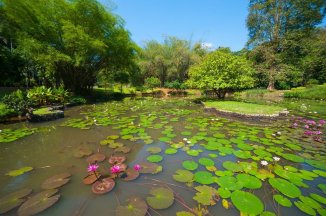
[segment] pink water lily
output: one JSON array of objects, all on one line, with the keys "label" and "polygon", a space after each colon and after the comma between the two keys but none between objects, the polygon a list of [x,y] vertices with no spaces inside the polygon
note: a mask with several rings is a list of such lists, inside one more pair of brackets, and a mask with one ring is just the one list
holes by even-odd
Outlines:
[{"label": "pink water lily", "polygon": [[96,164],[91,164],[89,165],[87,170],[89,171],[87,172],[95,172],[98,168],[99,166]]},{"label": "pink water lily", "polygon": [[119,173],[120,171],[120,166],[116,165],[112,166],[110,169],[111,173],[116,174],[114,173]]},{"label": "pink water lily", "polygon": [[134,168],[134,170],[138,171],[142,168],[141,167],[139,164],[135,164],[133,168]]}]

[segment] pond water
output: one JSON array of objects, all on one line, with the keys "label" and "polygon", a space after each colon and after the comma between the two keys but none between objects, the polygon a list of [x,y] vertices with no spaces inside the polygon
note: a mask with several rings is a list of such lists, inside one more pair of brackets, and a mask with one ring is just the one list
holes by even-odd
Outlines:
[{"label": "pond water", "polygon": [[[250,214],[277,215],[326,215],[326,165],[325,126],[308,122],[303,119],[294,117],[278,121],[259,123],[227,119],[204,112],[204,108],[188,99],[161,99],[145,98],[132,99],[128,98],[123,101],[76,107],[71,108],[65,111],[66,118],[46,123],[20,123],[0,126],[0,168],[0,197],[24,188],[34,189],[32,195],[42,191],[41,185],[45,180],[54,175],[66,172],[71,174],[70,181],[59,188],[60,200],[39,215],[116,215],[118,205],[124,205],[129,197],[136,196],[146,200],[151,190],[162,187],[167,188],[168,192],[162,192],[153,198],[148,199],[150,204],[147,215],[175,215],[179,212],[195,209],[209,215],[239,215],[240,211]],[[110,165],[107,159],[112,155],[123,155],[117,152],[117,148],[125,146],[132,150],[128,153],[124,154],[127,158],[126,164],[130,167],[150,160],[158,161],[157,174],[142,174],[134,181],[124,181],[119,178],[115,179],[116,184],[113,190],[103,195],[97,195],[92,192],[92,186],[83,184],[83,179],[87,174],[88,163],[86,157],[78,158],[78,149],[89,148],[93,153],[100,152],[108,158],[99,164],[99,172],[104,176],[110,175]],[[23,167],[33,167],[33,170],[14,177],[6,175],[9,171],[19,169]],[[129,205],[130,215],[138,215],[139,211],[131,211],[137,207]],[[306,123],[315,134],[304,134]],[[17,215],[17,207],[4,215]],[[174,192],[174,200],[168,194],[169,190]],[[169,206],[165,209],[159,209],[156,205]],[[178,215],[192,215],[184,212]]]}]

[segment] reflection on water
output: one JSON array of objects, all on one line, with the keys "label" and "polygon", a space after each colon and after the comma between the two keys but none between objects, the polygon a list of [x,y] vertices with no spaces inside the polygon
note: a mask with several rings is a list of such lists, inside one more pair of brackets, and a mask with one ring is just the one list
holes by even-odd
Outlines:
[{"label": "reflection on water", "polygon": [[[186,160],[193,160],[197,162],[199,158],[205,157],[210,158],[211,154],[216,154],[218,158],[211,158],[214,162],[217,170],[225,171],[223,162],[228,161],[238,162],[243,161],[254,162],[259,169],[268,169],[260,165],[260,160],[266,160],[271,164],[275,164],[267,152],[274,156],[278,155],[282,159],[277,165],[294,167],[299,170],[316,170],[317,168],[304,163],[292,162],[281,157],[282,153],[298,154],[302,158],[326,162],[325,144],[315,143],[311,140],[302,138],[302,131],[289,129],[290,122],[286,121],[278,122],[268,125],[253,124],[220,118],[204,112],[202,107],[186,99],[164,100],[157,99],[139,100],[127,99],[123,102],[115,102],[70,108],[66,112],[66,117],[56,121],[36,124],[24,123],[9,125],[0,125],[0,129],[9,128],[15,129],[25,127],[39,129],[35,133],[13,142],[1,143],[0,160],[0,197],[22,188],[32,188],[35,193],[41,191],[41,185],[44,180],[56,174],[67,171],[72,174],[71,181],[60,189],[61,198],[57,204],[45,211],[43,215],[95,215],[114,215],[117,205],[122,204],[129,196],[134,195],[146,198],[150,189],[158,185],[171,187],[179,198],[171,207],[165,210],[157,210],[160,215],[174,215],[179,211],[187,211],[187,207],[192,208],[199,206],[192,197],[196,194],[193,187],[199,184],[194,182],[190,184],[176,182],[172,177],[176,170],[183,169],[182,162]],[[117,180],[115,189],[106,195],[96,195],[91,192],[91,187],[83,184],[82,180],[87,174],[87,160],[73,157],[73,151],[81,145],[85,145],[91,148],[93,152],[100,151],[108,157],[115,151],[106,145],[100,145],[100,141],[111,135],[120,135],[118,141],[133,150],[127,154],[127,163],[131,166],[137,163],[144,162],[150,153],[145,150],[149,147],[161,147],[163,151],[159,153],[164,159],[159,164],[163,166],[163,172],[155,175],[143,174],[135,181],[127,182]],[[293,205],[291,208],[281,207],[272,199],[272,194],[280,194],[272,188],[266,178],[261,188],[252,190],[242,189],[253,193],[263,201],[265,210],[273,212],[277,215],[306,215]],[[309,180],[301,179],[309,188],[299,187],[304,196],[314,193],[325,196],[316,185],[325,183],[325,178],[320,176]],[[235,208],[225,209],[220,202],[208,209],[211,215],[239,215],[239,211]],[[11,177],[5,175],[8,171],[20,168],[25,166],[33,166],[34,170],[21,176]],[[171,144],[175,144],[180,142],[184,144],[175,155],[170,155],[163,153]],[[100,171],[108,174],[110,166],[106,160],[100,164]],[[326,115],[325,103],[314,106],[320,115]],[[202,150],[197,157],[186,153],[189,149]],[[192,172],[208,170],[200,164],[198,169]],[[250,152],[248,157],[243,156],[240,150]],[[282,136],[276,137],[271,135],[277,132],[281,132]],[[16,210],[11,211],[6,215],[16,215]],[[156,210],[149,210],[150,215],[155,215]],[[184,137],[191,141],[187,144],[183,141]],[[218,189],[218,185],[214,183],[209,185]],[[270,173],[274,168],[268,167]],[[291,199],[292,203],[299,199]],[[215,146],[209,149],[207,145]],[[212,170],[213,175],[219,179]],[[230,174],[236,176],[237,172]],[[70,122],[75,122],[65,127]]]}]

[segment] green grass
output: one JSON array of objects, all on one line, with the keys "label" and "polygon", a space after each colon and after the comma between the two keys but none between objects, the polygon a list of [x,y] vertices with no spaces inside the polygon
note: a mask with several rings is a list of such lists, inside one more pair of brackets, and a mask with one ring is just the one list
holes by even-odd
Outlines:
[{"label": "green grass", "polygon": [[204,106],[217,108],[218,110],[229,111],[237,113],[250,114],[265,114],[267,115],[276,114],[283,110],[283,107],[264,105],[257,104],[231,101],[207,101]]},{"label": "green grass", "polygon": [[49,108],[41,108],[36,110],[35,111],[34,109],[33,114],[40,115],[44,115],[52,113],[52,112],[47,109]]},{"label": "green grass", "polygon": [[291,90],[284,92],[284,97],[289,98],[309,99],[326,99],[326,84],[322,84],[324,85],[316,85],[309,87],[304,87],[292,88]]}]

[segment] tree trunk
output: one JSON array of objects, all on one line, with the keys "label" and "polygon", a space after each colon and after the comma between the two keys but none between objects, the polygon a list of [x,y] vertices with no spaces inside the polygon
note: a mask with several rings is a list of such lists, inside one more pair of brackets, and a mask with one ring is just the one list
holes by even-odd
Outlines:
[{"label": "tree trunk", "polygon": [[276,90],[275,89],[275,83],[273,79],[270,79],[269,82],[267,89],[267,90],[272,91]]}]

